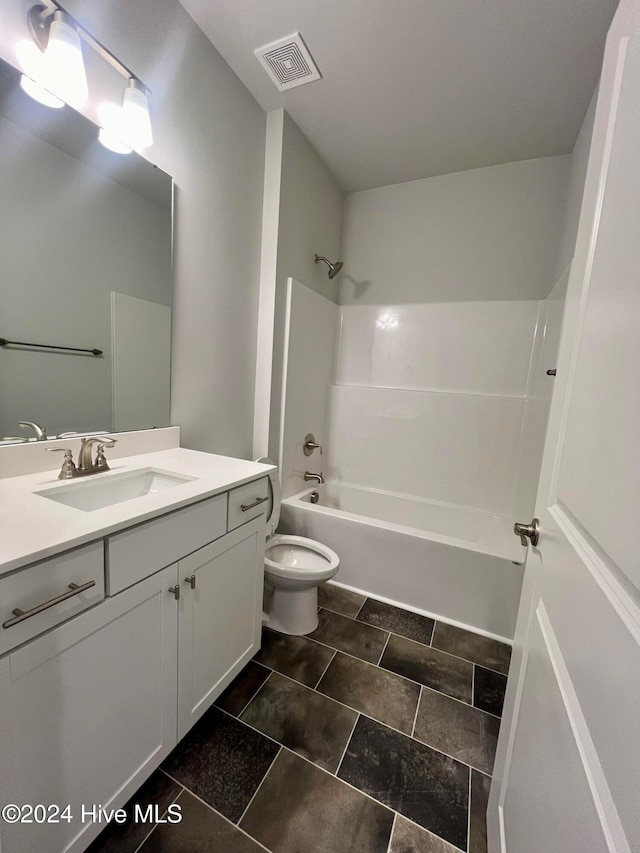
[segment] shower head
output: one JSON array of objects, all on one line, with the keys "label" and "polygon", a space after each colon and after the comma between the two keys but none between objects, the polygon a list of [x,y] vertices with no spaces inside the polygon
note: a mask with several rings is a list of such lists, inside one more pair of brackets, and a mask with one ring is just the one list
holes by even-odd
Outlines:
[{"label": "shower head", "polygon": [[340,272],[343,267],[343,262],[337,261],[335,264],[330,262],[327,258],[315,254],[315,262],[316,264],[321,261],[325,263],[329,268],[328,277],[332,279]]}]

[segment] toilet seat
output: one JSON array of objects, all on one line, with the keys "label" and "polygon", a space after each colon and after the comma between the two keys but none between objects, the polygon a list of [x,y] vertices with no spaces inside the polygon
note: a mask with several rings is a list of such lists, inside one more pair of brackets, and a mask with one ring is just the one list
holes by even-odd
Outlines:
[{"label": "toilet seat", "polygon": [[321,543],[301,536],[276,534],[267,541],[265,556],[265,570],[270,574],[280,578],[294,580],[299,578],[308,582],[315,581],[319,583],[334,576],[339,565],[338,555],[331,549]]}]

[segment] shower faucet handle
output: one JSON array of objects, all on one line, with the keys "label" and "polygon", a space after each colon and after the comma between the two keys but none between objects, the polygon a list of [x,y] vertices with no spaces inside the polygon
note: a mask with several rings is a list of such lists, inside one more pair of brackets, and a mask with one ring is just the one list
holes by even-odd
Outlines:
[{"label": "shower faucet handle", "polygon": [[320,450],[320,456],[324,453],[321,445],[317,443],[313,434],[309,433],[305,437],[303,445],[303,451],[305,456],[310,456],[316,448]]}]

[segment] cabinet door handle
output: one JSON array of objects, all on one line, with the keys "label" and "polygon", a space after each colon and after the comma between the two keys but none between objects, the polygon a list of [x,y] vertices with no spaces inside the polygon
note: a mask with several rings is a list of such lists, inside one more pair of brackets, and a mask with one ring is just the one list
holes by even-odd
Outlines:
[{"label": "cabinet door handle", "polygon": [[191,589],[195,589],[196,587],[196,578],[195,574],[185,578],[185,582],[190,585]]},{"label": "cabinet door handle", "polygon": [[262,498],[258,498],[250,504],[241,504],[241,509],[243,513],[255,507],[264,502],[268,501],[269,497],[264,497]]},{"label": "cabinet door handle", "polygon": [[177,586],[171,587],[167,590],[174,595],[175,600],[179,600],[180,596],[180,589],[179,585],[175,585]]},{"label": "cabinet door handle", "polygon": [[97,581],[93,580],[80,585],[73,583],[69,583],[69,591],[61,594],[49,600],[26,611],[16,608],[12,610],[14,617],[4,622],[2,626],[5,630],[31,617],[95,586]]}]

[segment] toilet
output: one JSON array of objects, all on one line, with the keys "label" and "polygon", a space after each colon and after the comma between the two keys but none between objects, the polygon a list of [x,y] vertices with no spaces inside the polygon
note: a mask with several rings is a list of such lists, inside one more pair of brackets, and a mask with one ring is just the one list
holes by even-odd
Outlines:
[{"label": "toilet", "polygon": [[[339,557],[332,549],[314,540],[300,536],[275,533],[280,518],[280,489],[277,470],[269,472],[270,495],[266,525],[266,540],[264,567],[265,573],[265,599],[267,603],[263,621],[266,626],[285,634],[304,635],[312,632],[318,625],[317,587],[334,577],[339,569]],[[259,458],[258,462],[273,465],[272,461],[267,458]]]}]

